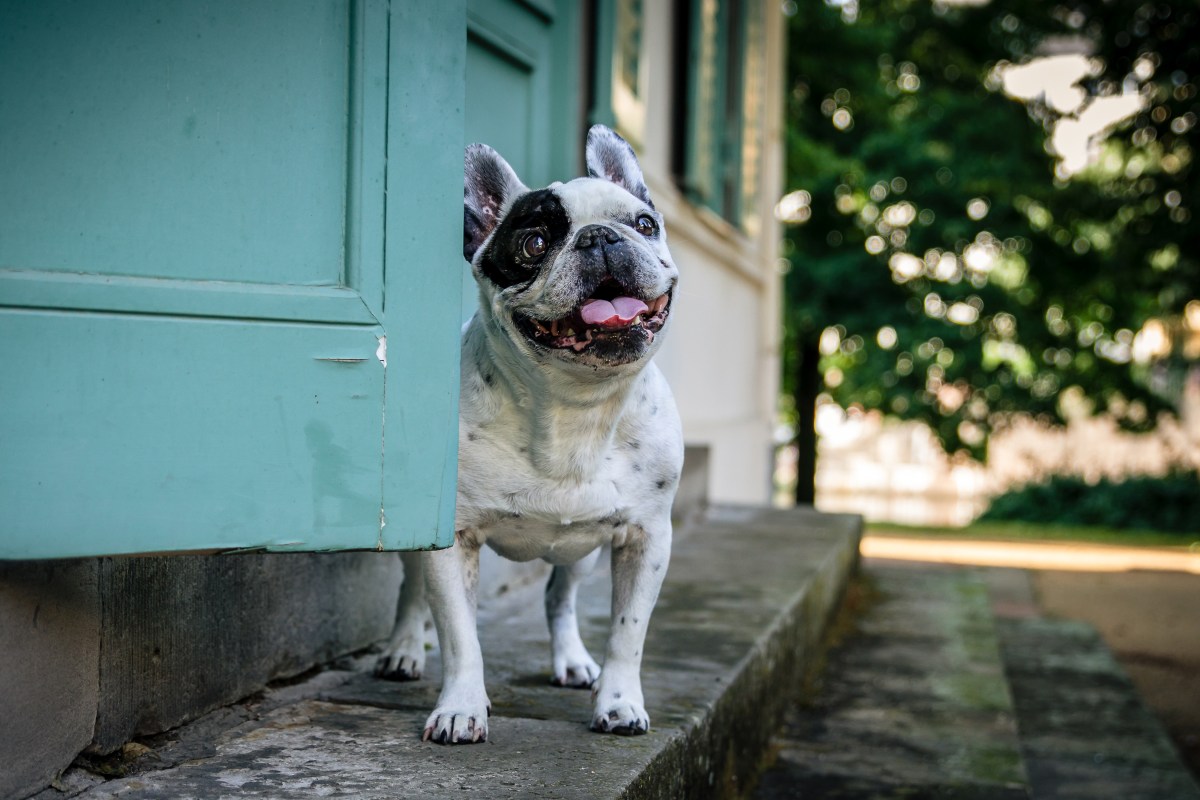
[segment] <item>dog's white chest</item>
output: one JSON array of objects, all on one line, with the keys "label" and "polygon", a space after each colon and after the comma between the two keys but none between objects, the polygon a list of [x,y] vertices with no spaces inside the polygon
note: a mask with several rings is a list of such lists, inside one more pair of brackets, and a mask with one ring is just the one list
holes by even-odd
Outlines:
[{"label": "dog's white chest", "polygon": [[[567,564],[576,561],[598,547],[623,538],[634,510],[630,503],[627,459],[615,452],[592,480],[549,481],[535,476],[527,464],[509,461],[502,470],[480,469],[477,478],[491,488],[483,496],[477,495],[467,504],[473,510],[459,509],[476,518],[472,531],[501,555],[512,560],[524,561],[541,558],[553,563]],[[484,457],[481,461],[464,465],[468,472],[495,460]]]},{"label": "dog's white chest", "polygon": [[502,346],[490,348],[477,317],[464,336],[462,396],[460,418],[457,528],[477,544],[487,544],[507,559],[525,561],[540,558],[556,564],[573,563],[604,544],[623,545],[629,533],[669,514],[682,456],[680,425],[671,395],[660,372],[651,364],[629,378],[581,384],[555,373],[543,374],[537,393],[517,384],[523,369]]}]

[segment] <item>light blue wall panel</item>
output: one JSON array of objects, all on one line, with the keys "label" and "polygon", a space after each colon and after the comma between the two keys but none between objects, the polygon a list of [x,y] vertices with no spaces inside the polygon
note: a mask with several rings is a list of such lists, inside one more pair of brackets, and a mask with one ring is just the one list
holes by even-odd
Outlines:
[{"label": "light blue wall panel", "polygon": [[[569,180],[579,174],[578,155],[582,147],[580,51],[583,45],[580,4],[569,0],[469,0],[468,17],[465,143],[484,142],[499,151],[528,186],[543,186],[555,180]],[[478,292],[468,266],[462,269],[463,293],[463,319],[469,318],[478,306]]]},{"label": "light blue wall panel", "polygon": [[502,48],[492,40],[477,33],[468,37],[467,64],[472,80],[467,88],[467,139],[485,142],[501,153],[523,179],[532,183],[536,177],[530,174],[532,141],[531,128],[536,121],[533,117],[534,103],[536,61],[519,50]]}]

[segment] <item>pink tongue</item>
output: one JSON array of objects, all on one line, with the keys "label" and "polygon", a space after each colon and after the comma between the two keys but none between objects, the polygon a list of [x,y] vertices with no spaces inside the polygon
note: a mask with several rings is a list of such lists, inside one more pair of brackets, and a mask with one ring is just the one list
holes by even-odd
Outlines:
[{"label": "pink tongue", "polygon": [[586,325],[613,328],[627,327],[638,315],[648,312],[648,306],[641,300],[629,297],[617,297],[610,301],[599,299],[593,299],[586,302],[580,309],[581,318]]}]

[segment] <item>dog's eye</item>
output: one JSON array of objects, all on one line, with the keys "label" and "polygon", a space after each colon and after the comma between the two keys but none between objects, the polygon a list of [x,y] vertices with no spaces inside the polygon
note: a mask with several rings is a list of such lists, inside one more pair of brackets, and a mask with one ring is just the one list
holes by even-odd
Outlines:
[{"label": "dog's eye", "polygon": [[548,244],[544,236],[540,233],[532,233],[525,237],[522,244],[521,251],[523,256],[528,259],[535,259],[541,257],[547,250]]},{"label": "dog's eye", "polygon": [[635,222],[635,230],[640,234],[647,237],[654,235],[658,227],[653,218],[647,215],[640,215]]}]

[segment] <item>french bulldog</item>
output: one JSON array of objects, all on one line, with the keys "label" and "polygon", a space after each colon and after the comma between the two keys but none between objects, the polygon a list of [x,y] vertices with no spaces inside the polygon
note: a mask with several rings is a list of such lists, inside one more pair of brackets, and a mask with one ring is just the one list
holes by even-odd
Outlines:
[{"label": "french bulldog", "polygon": [[[632,147],[615,132],[599,124],[589,131],[586,146],[587,176],[531,191],[497,152],[482,143],[469,146],[465,154],[464,251],[478,285],[480,305],[462,333],[456,545],[440,551],[403,554],[405,574],[394,633],[376,665],[376,675],[397,680],[418,679],[425,665],[425,622],[431,606],[443,660],[443,686],[422,738],[444,744],[486,741],[490,706],[475,623],[480,548],[486,544],[506,558],[521,561],[542,558],[553,566],[544,594],[551,645],[551,683],[592,689],[592,730],[639,735],[650,729],[639,676],[647,628],[668,564],[672,534],[671,506],[680,476],[683,448],[679,417],[668,385],[652,360],[670,323],[678,271],[668,251],[662,216],[653,205]],[[611,551],[612,621],[602,669],[581,641],[575,610],[577,588],[606,546]]]}]

